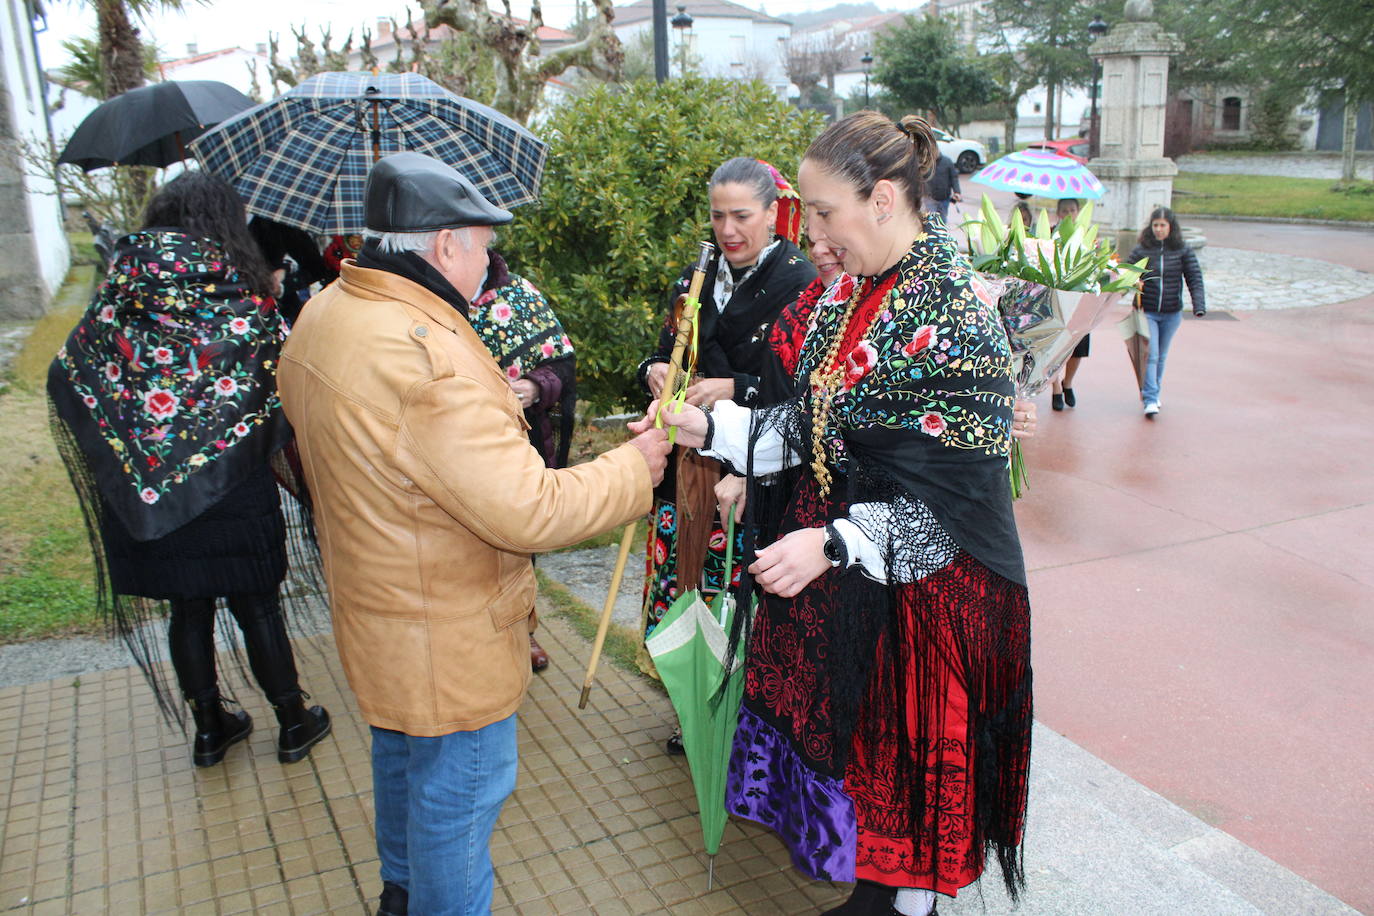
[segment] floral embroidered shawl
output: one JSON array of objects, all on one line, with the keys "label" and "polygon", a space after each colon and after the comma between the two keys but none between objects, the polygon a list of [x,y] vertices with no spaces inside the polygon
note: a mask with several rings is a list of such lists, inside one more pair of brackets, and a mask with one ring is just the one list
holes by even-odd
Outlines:
[{"label": "floral embroidered shawl", "polygon": [[172,532],[208,509],[287,442],[291,436],[276,391],[275,370],[287,329],[272,300],[251,293],[217,243],[168,229],[147,229],[122,238],[105,281],[49,369],[48,390],[55,411],[81,451],[99,493],[135,538],[146,541]]}]

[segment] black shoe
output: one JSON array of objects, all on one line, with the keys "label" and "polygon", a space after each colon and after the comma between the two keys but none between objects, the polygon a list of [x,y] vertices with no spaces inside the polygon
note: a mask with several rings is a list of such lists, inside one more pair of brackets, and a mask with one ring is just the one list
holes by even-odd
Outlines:
[{"label": "black shoe", "polygon": [[253,728],[252,718],[241,709],[231,713],[223,708],[221,699],[216,695],[212,700],[190,701],[196,726],[196,733],[193,744],[193,764],[198,767],[212,766],[222,761],[228,748],[233,744],[248,737]]},{"label": "black shoe", "polygon": [[376,916],[408,916],[408,892],[406,888],[391,882],[385,882],[380,899]]},{"label": "black shoe", "polygon": [[674,729],[673,734],[665,741],[665,750],[667,754],[675,756],[680,756],[685,754],[685,749],[683,745],[681,727]]},{"label": "black shoe", "polygon": [[837,907],[824,911],[820,916],[887,916],[896,912],[894,905],[896,894],[896,888],[883,885],[873,882],[860,880],[855,886],[853,893],[845,902]]},{"label": "black shoe", "polygon": [[1068,387],[1063,387],[1063,400],[1065,405],[1071,408],[1076,406],[1076,398],[1072,389]]},{"label": "black shoe", "polygon": [[332,726],[327,710],[318,705],[306,708],[300,694],[294,700],[275,707],[277,719],[281,727],[278,743],[278,761],[284,764],[294,763],[308,756],[310,749],[331,732]]},{"label": "black shoe", "polygon": [[1063,394],[1053,393],[1051,401],[1052,410],[1057,411],[1063,411],[1065,404],[1065,398]]}]

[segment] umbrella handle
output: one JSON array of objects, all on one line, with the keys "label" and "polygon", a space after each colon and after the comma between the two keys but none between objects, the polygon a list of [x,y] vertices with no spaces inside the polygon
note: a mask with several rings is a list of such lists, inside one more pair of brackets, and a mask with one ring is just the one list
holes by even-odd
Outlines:
[{"label": "umbrella handle", "polygon": [[585,709],[593,683],[623,576],[637,525],[637,521],[631,521],[626,526],[621,540],[618,557],[613,572],[609,589],[603,608],[578,704],[578,709]]}]

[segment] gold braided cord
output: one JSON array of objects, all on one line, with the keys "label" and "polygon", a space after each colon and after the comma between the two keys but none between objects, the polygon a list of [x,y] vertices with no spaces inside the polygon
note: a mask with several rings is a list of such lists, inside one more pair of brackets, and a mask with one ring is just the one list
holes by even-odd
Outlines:
[{"label": "gold braided cord", "polygon": [[834,401],[843,383],[846,372],[838,357],[850,322],[863,295],[862,291],[864,282],[861,278],[855,285],[853,293],[846,304],[842,319],[817,372],[812,375],[813,407],[812,448],[813,456],[811,466],[823,499],[829,495],[832,479],[828,465],[824,439],[824,434]]}]

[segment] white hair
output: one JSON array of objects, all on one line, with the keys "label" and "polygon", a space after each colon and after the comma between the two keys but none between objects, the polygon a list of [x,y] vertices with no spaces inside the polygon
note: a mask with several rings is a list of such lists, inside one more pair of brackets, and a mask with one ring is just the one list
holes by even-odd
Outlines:
[{"label": "white hair", "polygon": [[[380,250],[387,253],[399,253],[412,252],[425,256],[433,254],[441,230],[417,232],[380,232],[368,229],[363,234],[365,239],[377,239]],[[473,249],[469,230],[465,227],[453,231],[465,251]]]}]

